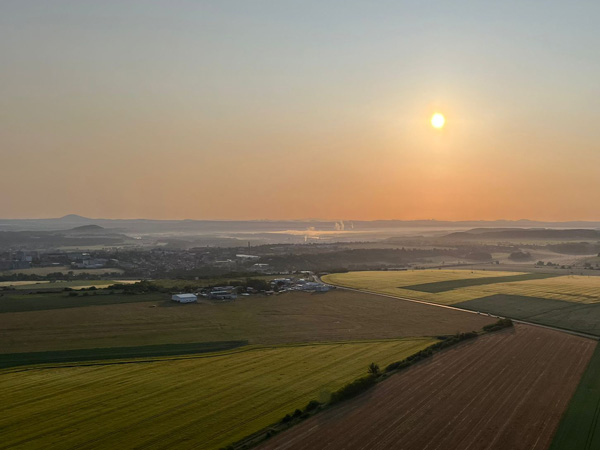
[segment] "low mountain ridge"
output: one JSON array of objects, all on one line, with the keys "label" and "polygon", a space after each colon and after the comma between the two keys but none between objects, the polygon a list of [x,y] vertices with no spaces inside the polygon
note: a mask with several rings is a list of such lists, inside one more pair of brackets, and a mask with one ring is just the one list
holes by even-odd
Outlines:
[{"label": "low mountain ridge", "polygon": [[559,229],[537,228],[499,229],[486,229],[478,228],[472,230],[461,232],[455,232],[444,236],[445,239],[454,240],[502,239],[522,239],[545,240],[573,240],[577,239],[586,240],[600,240],[600,230],[592,229]]}]

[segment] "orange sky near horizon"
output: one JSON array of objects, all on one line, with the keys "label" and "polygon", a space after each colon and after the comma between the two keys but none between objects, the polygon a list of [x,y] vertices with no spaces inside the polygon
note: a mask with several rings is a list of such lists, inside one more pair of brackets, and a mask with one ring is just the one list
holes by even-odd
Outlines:
[{"label": "orange sky near horizon", "polygon": [[[593,20],[600,7],[586,4],[578,10],[550,1],[544,10],[509,1],[519,14],[501,5],[481,9],[473,2],[460,1],[452,8],[439,0],[433,5],[396,5],[384,1],[377,12],[358,2],[324,4],[310,1],[293,7],[269,0],[259,8],[240,2],[196,2],[174,9],[165,2],[124,4],[114,1],[76,4],[60,1],[51,9],[41,2],[5,2],[0,7],[0,55],[5,62],[0,87],[0,218],[59,217],[73,212],[87,217],[181,219],[394,219],[485,220],[503,219],[564,220],[600,220],[598,177],[600,173],[600,85],[600,34]],[[436,131],[429,122],[434,111],[445,115],[446,127]]]}]

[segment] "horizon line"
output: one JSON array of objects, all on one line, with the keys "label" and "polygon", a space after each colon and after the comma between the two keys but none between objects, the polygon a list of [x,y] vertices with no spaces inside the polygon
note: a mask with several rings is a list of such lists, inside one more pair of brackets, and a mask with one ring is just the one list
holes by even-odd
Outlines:
[{"label": "horizon line", "polygon": [[436,219],[347,219],[300,218],[282,219],[221,219],[217,218],[203,219],[178,218],[170,219],[162,219],[142,217],[133,218],[89,217],[76,214],[68,214],[60,217],[12,218],[0,218],[0,221],[27,221],[68,220],[68,218],[93,221],[96,220],[121,221],[137,221],[190,222],[331,222],[335,223],[344,222],[419,222],[441,222],[452,223],[475,222],[510,222],[514,223],[519,222],[550,223],[571,223],[575,222],[588,223],[600,223],[600,219],[591,219],[548,220],[523,218],[517,219],[462,219],[458,220]]}]

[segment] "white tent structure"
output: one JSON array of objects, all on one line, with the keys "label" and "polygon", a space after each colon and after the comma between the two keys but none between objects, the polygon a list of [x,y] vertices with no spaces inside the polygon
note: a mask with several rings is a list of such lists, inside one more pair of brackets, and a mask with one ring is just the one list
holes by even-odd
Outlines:
[{"label": "white tent structure", "polygon": [[172,300],[181,303],[190,303],[195,302],[197,301],[197,297],[195,294],[187,293],[185,294],[176,294],[172,296]]}]

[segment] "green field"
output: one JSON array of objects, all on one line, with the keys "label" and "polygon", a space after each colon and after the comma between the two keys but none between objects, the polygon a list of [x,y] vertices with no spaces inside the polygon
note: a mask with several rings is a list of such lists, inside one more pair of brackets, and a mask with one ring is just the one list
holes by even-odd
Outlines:
[{"label": "green field", "polygon": [[208,342],[185,344],[174,344],[152,345],[133,347],[117,347],[38,352],[18,353],[0,353],[0,369],[27,365],[42,364],[57,364],[88,361],[97,361],[102,360],[105,365],[107,360],[124,360],[132,358],[142,358],[197,354],[229,350],[246,345],[248,341],[223,341],[219,342]]},{"label": "green field", "polygon": [[550,450],[595,450],[600,448],[600,346],[597,346],[593,356],[585,372],[554,437]]},{"label": "green field", "polygon": [[214,449],[223,447],[281,419],[284,415],[304,406],[312,399],[326,399],[329,393],[365,373],[368,364],[375,362],[382,366],[400,360],[434,343],[436,339],[422,339],[290,346],[241,350],[172,360],[74,367],[0,371],[0,427],[2,434],[0,449],[25,448],[61,449],[66,448],[193,448]]},{"label": "green field", "polygon": [[402,289],[407,289],[417,291],[432,293],[438,293],[467,287],[488,285],[493,284],[543,279],[554,277],[554,274],[534,273],[528,273],[517,275],[473,278],[461,279],[433,282],[421,284],[405,286],[402,286]]},{"label": "green field", "polygon": [[111,294],[100,292],[94,292],[87,295],[80,293],[76,296],[71,296],[66,293],[62,292],[58,293],[30,294],[7,294],[0,297],[0,313],[38,311],[95,306],[143,302],[159,302],[169,298],[169,296],[164,294],[145,294],[135,295]]},{"label": "green field", "polygon": [[454,306],[471,310],[489,313],[494,315],[507,316],[512,318],[596,335],[600,335],[600,303],[591,304],[513,295],[498,294],[482,298],[455,304]]}]

